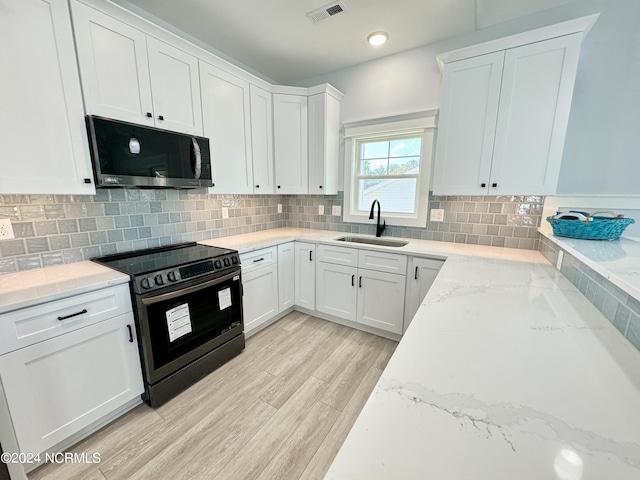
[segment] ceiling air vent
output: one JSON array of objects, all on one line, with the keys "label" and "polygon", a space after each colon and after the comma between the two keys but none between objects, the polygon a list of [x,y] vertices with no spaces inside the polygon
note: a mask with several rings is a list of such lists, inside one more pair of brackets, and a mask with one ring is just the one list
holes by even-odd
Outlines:
[{"label": "ceiling air vent", "polygon": [[311,21],[315,24],[319,23],[335,15],[345,11],[346,8],[343,2],[339,1],[330,4],[308,13],[307,15]]}]

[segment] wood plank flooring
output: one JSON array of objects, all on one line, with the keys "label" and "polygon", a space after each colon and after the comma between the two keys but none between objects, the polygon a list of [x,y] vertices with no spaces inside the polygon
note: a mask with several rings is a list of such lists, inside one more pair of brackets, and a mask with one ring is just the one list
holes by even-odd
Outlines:
[{"label": "wood plank flooring", "polygon": [[234,480],[249,479],[322,479],[395,349],[398,343],[297,312],[293,312],[248,340],[246,351],[158,409],[141,405],[69,450],[76,453],[100,454],[100,463],[87,464],[75,463],[43,466],[29,475],[29,480],[226,479]]}]

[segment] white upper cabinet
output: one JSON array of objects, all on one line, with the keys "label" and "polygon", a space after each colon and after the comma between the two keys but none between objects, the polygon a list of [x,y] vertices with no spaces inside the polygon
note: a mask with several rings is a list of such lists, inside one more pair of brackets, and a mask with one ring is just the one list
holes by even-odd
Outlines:
[{"label": "white upper cabinet", "polygon": [[204,130],[204,136],[210,139],[212,173],[214,186],[208,190],[212,193],[253,193],[253,184],[250,106],[250,98],[249,83],[213,66],[200,61],[200,79],[202,91],[202,106]]},{"label": "white upper cabinet", "polygon": [[586,32],[598,15],[567,22],[448,53],[439,56],[443,71],[442,95],[434,171],[433,194],[514,195],[530,194],[547,195],[556,192],[581,43]]},{"label": "white upper cabinet", "polygon": [[197,59],[181,50],[147,35],[142,31],[84,4],[73,0],[72,7],[78,59],[87,113],[190,134],[202,135],[202,124]]},{"label": "white upper cabinet", "polygon": [[146,35],[142,32],[79,2],[72,2],[77,51],[87,112],[130,122],[154,126],[153,109],[146,43]]},{"label": "white upper cabinet", "polygon": [[251,127],[251,136],[253,163],[253,193],[260,194],[274,193],[273,134],[273,125],[272,94],[254,85],[250,85]]},{"label": "white upper cabinet", "polygon": [[438,124],[438,132],[433,187],[434,193],[483,195],[487,193],[492,160],[496,118],[498,108],[504,55],[503,51],[447,64],[443,73],[442,101]]},{"label": "white upper cabinet", "polygon": [[335,195],[338,191],[338,168],[339,146],[340,112],[340,99],[328,93],[320,93],[308,97],[309,182],[309,194],[318,194]]},{"label": "white upper cabinet", "polygon": [[490,189],[490,194],[551,194],[556,192],[578,61],[581,39],[580,33],[507,50],[505,56],[499,111],[497,119]]},{"label": "white upper cabinet", "polygon": [[147,36],[147,46],[155,125],[160,128],[191,134],[202,135],[202,118],[200,88],[198,72],[198,60],[194,57],[177,48],[151,37]]},{"label": "white upper cabinet", "polygon": [[69,11],[66,0],[0,0],[0,84],[0,142],[2,149],[0,160],[0,194],[95,194],[85,123],[81,91],[76,63]]},{"label": "white upper cabinet", "polygon": [[276,188],[275,192],[279,194],[303,194],[308,193],[308,138],[307,97],[302,95],[273,94],[274,135],[275,181]]}]

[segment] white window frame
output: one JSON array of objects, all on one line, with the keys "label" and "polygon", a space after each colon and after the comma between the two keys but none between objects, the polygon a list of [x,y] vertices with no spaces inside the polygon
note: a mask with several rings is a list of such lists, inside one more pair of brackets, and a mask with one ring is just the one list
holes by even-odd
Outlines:
[{"label": "white window frame", "polygon": [[358,163],[358,141],[372,139],[378,137],[400,136],[409,134],[422,135],[422,144],[420,160],[420,172],[416,188],[417,208],[415,214],[405,214],[385,212],[384,205],[381,205],[381,219],[386,220],[387,225],[417,227],[426,227],[427,219],[429,191],[435,140],[435,133],[437,114],[437,110],[406,116],[381,119],[345,125],[344,134],[344,200],[343,221],[355,223],[372,223],[369,219],[369,211],[358,211],[356,198],[357,190],[356,184],[357,180],[356,170]]}]

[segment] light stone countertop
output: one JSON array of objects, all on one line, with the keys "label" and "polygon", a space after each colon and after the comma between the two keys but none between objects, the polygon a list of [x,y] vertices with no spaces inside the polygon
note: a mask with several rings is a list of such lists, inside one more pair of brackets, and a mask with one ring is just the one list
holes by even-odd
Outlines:
[{"label": "light stone countertop", "polygon": [[74,263],[9,274],[0,275],[0,314],[22,308],[63,298],[128,282],[130,278],[124,274],[90,261],[83,261]]},{"label": "light stone countertop", "polygon": [[612,241],[601,241],[576,239],[554,236],[550,225],[545,221],[538,230],[541,234],[578,259],[630,295],[640,300],[640,241],[622,237],[618,240]]},{"label": "light stone countertop", "polygon": [[[537,252],[413,240],[405,247],[383,249],[394,252],[448,258],[333,463],[325,479],[374,480],[402,479],[457,480],[479,479],[562,480],[640,479],[640,354],[570,282]],[[243,252],[296,239],[361,248],[369,247],[334,241],[343,233],[291,229],[280,229],[210,241],[215,245],[235,248]]]}]

